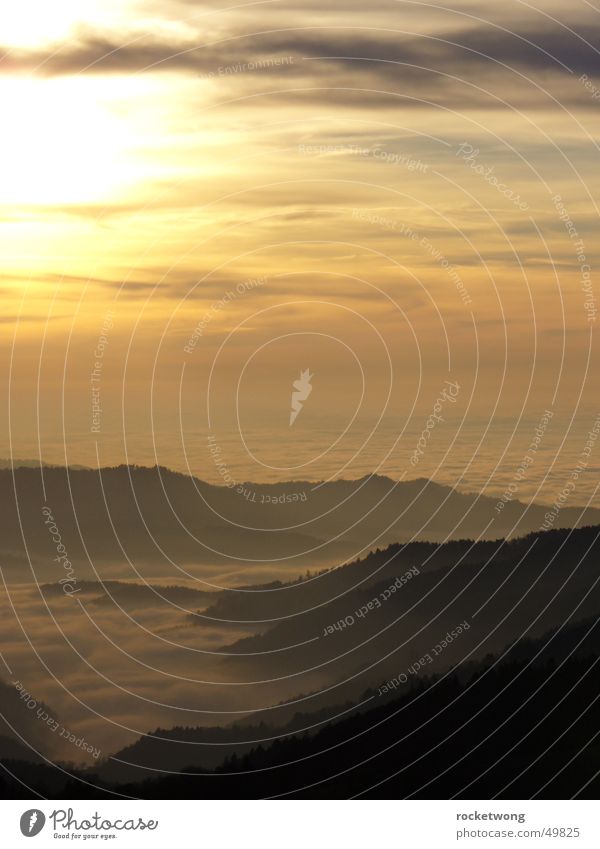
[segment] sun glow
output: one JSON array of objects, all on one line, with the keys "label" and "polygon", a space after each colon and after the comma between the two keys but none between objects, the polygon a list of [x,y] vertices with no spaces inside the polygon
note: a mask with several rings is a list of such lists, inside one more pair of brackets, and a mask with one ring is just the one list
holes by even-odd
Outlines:
[{"label": "sun glow", "polygon": [[19,0],[19,3],[4,3],[0,9],[0,41],[2,47],[23,48],[27,49],[43,45],[55,44],[58,50],[59,43],[67,38],[70,32],[79,27],[89,27],[97,20],[106,26],[119,12],[126,3],[118,3],[114,0],[45,0]]},{"label": "sun glow", "polygon": [[3,130],[0,136],[0,204],[63,205],[103,201],[113,197],[129,181],[126,145],[127,127],[125,121],[112,113],[95,94],[89,80],[67,78],[46,80],[22,78],[0,79],[0,106],[3,116]]}]

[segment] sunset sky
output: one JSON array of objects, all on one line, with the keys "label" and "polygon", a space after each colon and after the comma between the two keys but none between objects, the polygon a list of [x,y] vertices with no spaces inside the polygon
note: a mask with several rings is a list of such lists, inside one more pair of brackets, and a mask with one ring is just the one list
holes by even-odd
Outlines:
[{"label": "sunset sky", "polygon": [[[2,392],[10,388],[10,412],[4,408],[2,455],[64,461],[63,433],[70,463],[111,463],[126,458],[145,461],[155,433],[164,463],[184,467],[183,448],[196,449],[209,431],[274,436],[287,441],[291,385],[305,367],[315,374],[313,394],[296,426],[299,441],[319,443],[314,433],[366,435],[381,417],[389,429],[427,416],[445,379],[461,383],[461,415],[491,420],[538,414],[551,405],[567,419],[597,413],[594,272],[599,258],[598,223],[600,114],[600,31],[597,13],[586,0],[492,3],[470,0],[444,5],[414,2],[343,3],[343,13],[313,0],[238,4],[140,0],[23,0],[0,11],[1,186]],[[268,475],[269,451],[264,451],[254,475]],[[101,406],[99,429],[93,430],[93,399]]]}]

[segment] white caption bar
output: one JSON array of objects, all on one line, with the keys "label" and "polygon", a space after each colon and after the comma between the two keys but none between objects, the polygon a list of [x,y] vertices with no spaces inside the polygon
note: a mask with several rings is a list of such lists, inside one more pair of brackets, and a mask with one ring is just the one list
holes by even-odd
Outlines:
[{"label": "white caption bar", "polygon": [[459,847],[512,846],[525,848],[536,844],[547,847],[571,847],[575,849],[597,849],[600,845],[600,827],[597,802],[590,801],[315,801],[63,801],[24,800],[0,802],[1,847],[64,845],[68,842],[91,845],[183,847],[242,847],[249,849],[308,849],[312,846],[342,846],[346,849],[363,849],[372,845],[376,836],[392,847]]}]

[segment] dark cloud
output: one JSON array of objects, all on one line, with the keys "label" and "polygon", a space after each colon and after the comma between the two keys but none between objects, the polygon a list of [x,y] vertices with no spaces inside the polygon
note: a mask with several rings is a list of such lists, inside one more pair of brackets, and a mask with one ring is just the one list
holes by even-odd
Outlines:
[{"label": "dark cloud", "polygon": [[278,101],[289,105],[317,104],[325,107],[393,108],[400,104],[405,108],[431,108],[431,104],[462,111],[466,108],[505,108],[505,103],[533,109],[547,106],[551,101],[538,86],[546,90],[561,103],[592,109],[598,105],[577,78],[583,74],[600,77],[600,52],[590,45],[600,44],[600,26],[592,24],[581,35],[554,24],[512,32],[492,25],[470,26],[458,32],[441,31],[436,35],[399,34],[389,30],[362,31],[352,28],[333,27],[236,35],[211,43],[159,39],[155,36],[136,36],[119,42],[111,38],[88,33],[52,52],[10,50],[0,62],[0,73],[28,71],[47,77],[80,73],[109,74],[175,73],[216,81],[210,96],[218,97],[226,106],[257,104],[257,98],[267,98],[271,107]]},{"label": "dark cloud", "polygon": [[6,314],[6,313],[0,316],[0,324],[10,324],[8,325],[24,323],[45,323],[50,321],[54,321],[70,317],[65,315],[50,315],[25,313],[17,314]]},{"label": "dark cloud", "polygon": [[[104,73],[140,72],[154,70],[211,74],[234,77],[236,73],[263,73],[266,69],[282,75],[302,76],[313,73],[302,66],[307,59],[326,57],[340,67],[350,68],[361,61],[399,62],[461,75],[473,65],[502,63],[527,72],[535,69],[594,74],[600,71],[600,52],[591,45],[600,43],[600,25],[589,26],[582,35],[557,27],[512,33],[492,26],[476,26],[457,33],[430,35],[402,35],[389,30],[365,34],[346,28],[308,29],[234,36],[212,44],[165,41],[146,36],[138,36],[122,42],[92,34],[50,52],[8,51],[0,65],[5,71],[21,69],[38,70],[43,76],[85,72]],[[286,64],[252,67],[253,63],[282,60],[293,56],[294,61]],[[389,76],[393,71],[384,68],[383,73]]]}]

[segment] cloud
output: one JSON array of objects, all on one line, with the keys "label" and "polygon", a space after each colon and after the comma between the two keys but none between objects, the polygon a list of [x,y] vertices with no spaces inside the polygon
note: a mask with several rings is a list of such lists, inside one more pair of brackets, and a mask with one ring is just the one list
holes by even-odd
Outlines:
[{"label": "cloud", "polygon": [[44,323],[69,317],[62,315],[52,315],[23,313],[19,313],[17,314],[5,314],[0,317],[0,324],[17,325],[23,323]]},{"label": "cloud", "polygon": [[[270,706],[295,693],[296,680],[263,687],[223,686],[219,683],[238,679],[213,652],[257,631],[257,626],[203,621],[190,624],[185,601],[181,609],[157,597],[153,604],[144,592],[143,604],[136,600],[135,587],[128,584],[128,598],[99,604],[100,586],[81,593],[82,606],[46,585],[41,590],[54,618],[50,617],[36,586],[11,585],[9,591],[15,614],[31,643],[27,642],[6,602],[1,608],[0,637],[14,675],[38,701],[43,699],[52,706],[52,716],[102,751],[103,756],[142,733],[160,726],[224,723],[239,717],[226,711],[247,711]],[[25,714],[24,739],[45,751],[54,737],[39,719]],[[60,755],[79,761],[85,757],[82,752],[66,744]],[[51,674],[42,668],[31,647],[39,653]],[[0,702],[8,704],[3,691],[10,689],[0,684]],[[190,611],[197,607],[192,600]]]},{"label": "cloud", "polygon": [[[460,75],[477,65],[503,64],[528,72],[536,70],[595,74],[600,72],[600,52],[590,45],[600,42],[600,26],[592,24],[582,34],[557,26],[526,28],[519,32],[512,32],[493,26],[470,26],[459,32],[441,31],[436,34],[397,34],[392,27],[375,31],[341,27],[323,28],[304,28],[255,34],[234,34],[217,42],[203,44],[186,40],[160,40],[153,36],[139,35],[122,41],[92,33],[82,35],[65,47],[50,51],[10,51],[0,66],[3,70],[37,70],[42,76],[84,72],[111,73],[160,71],[211,72],[227,69],[230,76],[234,76],[236,64],[240,66],[240,73],[259,73],[265,70],[252,64],[261,60],[293,57],[295,61],[270,67],[280,75],[304,76],[314,74],[301,62],[326,56],[340,68],[351,70],[358,61],[398,62]],[[373,72],[387,78],[394,75],[392,67],[380,67]],[[362,73],[373,73],[364,67]]]},{"label": "cloud", "polygon": [[[462,112],[468,109],[502,110],[508,107],[535,110],[554,105],[552,98],[568,108],[595,109],[598,104],[578,80],[583,73],[592,79],[600,75],[600,53],[592,45],[600,43],[600,25],[591,22],[579,33],[538,18],[535,26],[527,20],[516,33],[495,25],[468,25],[458,30],[445,27],[434,32],[405,34],[388,28],[330,27],[303,27],[258,33],[233,31],[217,41],[183,38],[161,38],[154,34],[118,38],[93,32],[81,33],[68,43],[53,50],[11,50],[0,63],[0,74],[28,72],[44,78],[65,75],[119,75],[176,74],[189,80],[198,78],[198,101],[202,108],[272,108],[278,104],[290,108],[320,107],[329,109],[420,109],[445,108]],[[190,98],[189,88],[181,95]],[[399,16],[398,30],[404,25]]]}]

